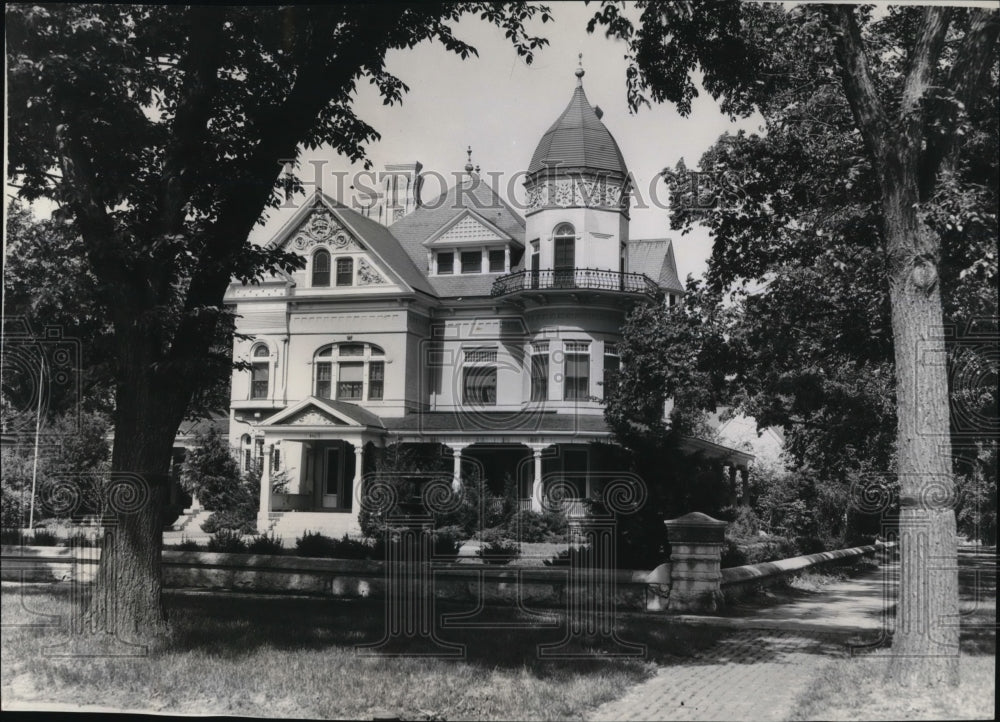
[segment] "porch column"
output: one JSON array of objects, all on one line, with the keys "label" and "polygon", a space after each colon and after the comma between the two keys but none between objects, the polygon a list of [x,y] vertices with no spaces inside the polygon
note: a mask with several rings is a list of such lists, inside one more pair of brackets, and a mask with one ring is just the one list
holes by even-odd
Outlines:
[{"label": "porch column", "polygon": [[738,504],[737,491],[737,469],[735,464],[729,462],[728,467],[729,499],[729,505],[734,507]]},{"label": "porch column", "polygon": [[359,517],[363,492],[362,482],[364,455],[364,444],[360,440],[354,447],[355,458],[354,479],[352,490],[351,509],[353,520],[353,525],[358,533],[361,531]]},{"label": "porch column", "polygon": [[462,451],[468,444],[450,444],[453,455],[453,471],[452,490],[457,494],[462,488],[461,467],[462,455]]},{"label": "porch column", "polygon": [[738,467],[741,492],[740,503],[742,506],[747,507],[751,504],[748,467],[744,466]]},{"label": "porch column", "polygon": [[271,463],[272,445],[264,445],[263,450],[263,458],[260,481],[260,494],[258,518],[258,532],[262,533],[268,528],[270,521],[269,515],[271,510]]},{"label": "porch column", "polygon": [[537,512],[542,512],[543,508],[543,503],[542,452],[547,445],[530,445],[533,456],[534,468],[531,501],[531,510]]}]

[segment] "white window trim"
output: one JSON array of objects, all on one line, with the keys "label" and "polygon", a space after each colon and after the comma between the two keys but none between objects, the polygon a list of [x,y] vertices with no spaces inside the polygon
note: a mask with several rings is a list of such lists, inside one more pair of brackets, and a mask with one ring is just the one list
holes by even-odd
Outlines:
[{"label": "white window trim", "polygon": [[[378,352],[373,352],[374,343],[362,341],[345,341],[326,345],[317,350],[313,356],[312,387],[312,394],[318,397],[318,372],[321,364],[330,364],[331,369],[330,378],[330,400],[339,400],[351,402],[379,403],[385,400],[388,360],[384,351]],[[362,363],[362,394],[360,399],[340,399],[339,394],[339,387],[342,363]],[[372,362],[379,362],[383,363],[382,397],[378,399],[370,399],[370,375]],[[365,349],[361,355],[340,355],[340,347],[347,345],[359,345]],[[319,355],[325,349],[331,350],[329,355]]]}]

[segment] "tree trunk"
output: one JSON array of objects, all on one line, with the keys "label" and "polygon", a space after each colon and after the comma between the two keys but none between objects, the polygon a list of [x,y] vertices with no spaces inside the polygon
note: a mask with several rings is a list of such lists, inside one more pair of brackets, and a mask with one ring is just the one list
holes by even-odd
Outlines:
[{"label": "tree trunk", "polygon": [[890,678],[899,684],[927,686],[958,685],[959,648],[957,555],[949,416],[949,403],[942,307],[937,279],[938,238],[917,219],[915,188],[912,193],[901,192],[886,204],[886,229],[891,269],[890,290],[895,353],[898,426],[897,450],[900,497],[899,539],[901,555],[900,583]]},{"label": "tree trunk", "polygon": [[131,329],[120,337],[119,356],[122,372],[116,392],[115,430],[111,475],[106,486],[105,513],[108,518],[101,558],[90,606],[85,615],[85,629],[96,634],[110,634],[119,642],[130,643],[161,636],[169,630],[162,602],[162,529],[163,509],[169,493],[169,466],[174,438],[190,396],[188,386],[179,381],[171,383],[152,370],[152,343],[141,330]]}]

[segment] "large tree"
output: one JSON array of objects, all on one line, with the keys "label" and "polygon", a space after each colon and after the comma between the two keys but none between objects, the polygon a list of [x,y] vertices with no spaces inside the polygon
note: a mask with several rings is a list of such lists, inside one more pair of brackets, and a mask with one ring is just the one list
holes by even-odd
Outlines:
[{"label": "large tree", "polygon": [[278,206],[280,167],[300,149],[327,145],[354,161],[364,158],[364,144],[378,138],[377,131],[353,112],[351,103],[358,81],[373,82],[388,105],[400,101],[407,86],[385,69],[386,52],[434,39],[464,58],[476,50],[454,36],[450,24],[469,12],[503,29],[517,52],[528,60],[545,41],[526,34],[525,23],[547,11],[520,2],[504,5],[431,3],[272,7],[59,5],[11,5],[7,10],[9,171],[24,199],[50,198],[82,240],[100,307],[113,329],[110,354],[115,391],[113,473],[120,474],[111,503],[117,514],[114,537],[102,560],[88,625],[132,638],[166,630],[161,601],[161,515],[173,438],[206,367],[230,365],[229,353],[215,344],[225,290],[233,278],[252,284],[272,270],[298,267],[298,256],[248,243],[248,235],[267,208]]},{"label": "large tree", "polygon": [[[639,2],[640,20],[632,23],[614,3],[606,3],[592,21],[628,43],[631,61],[628,73],[630,103],[636,109],[646,98],[675,103],[682,114],[688,113],[697,90],[693,76],[700,71],[703,85],[732,116],[774,112],[794,88],[806,84],[816,93],[826,93],[834,109],[841,98],[849,108],[861,151],[871,172],[876,228],[856,228],[879,254],[889,306],[895,377],[897,471],[900,485],[902,574],[891,675],[900,683],[956,684],[958,680],[958,587],[948,390],[941,291],[942,237],[931,215],[931,203],[939,191],[958,181],[958,145],[967,132],[969,115],[989,97],[983,90],[995,68],[1000,19],[995,11],[935,7],[891,9],[884,18],[873,17],[871,8],[842,5],[796,7],[692,0],[683,3]],[[808,204],[812,197],[836,190],[819,188],[799,198],[769,197],[777,209],[784,203]],[[865,202],[864,192],[845,187],[849,202]],[[761,245],[774,243],[766,233],[742,238]],[[717,231],[717,244],[731,240]],[[819,243],[810,250],[819,256]]]}]

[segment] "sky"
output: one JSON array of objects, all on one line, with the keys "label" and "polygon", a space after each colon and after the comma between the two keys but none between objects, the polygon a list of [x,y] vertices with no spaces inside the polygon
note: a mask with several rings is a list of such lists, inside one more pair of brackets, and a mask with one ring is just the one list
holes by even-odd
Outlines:
[{"label": "sky", "polygon": [[[381,139],[366,148],[376,173],[387,164],[419,161],[427,171],[446,176],[450,186],[467,161],[466,148],[472,146],[472,162],[481,167],[480,174],[501,173],[497,189],[508,202],[523,197],[522,175],[541,136],[565,109],[576,86],[575,72],[582,52],[583,84],[589,101],[604,111],[603,121],[618,143],[648,209],[632,209],[630,238],[672,237],[680,277],[702,275],[712,245],[707,233],[699,229],[684,236],[669,230],[668,211],[653,206],[649,189],[663,200],[667,190],[657,174],[666,166],[673,166],[682,156],[690,169],[721,134],[742,128],[752,132],[759,131],[760,117],[732,122],[720,112],[715,100],[703,93],[695,100],[689,117],[681,117],[671,105],[655,105],[630,115],[626,98],[624,44],[586,31],[587,22],[598,6],[578,2],[552,3],[554,22],[534,24],[532,31],[548,38],[551,44],[537,52],[531,66],[518,56],[500,30],[471,15],[455,26],[455,35],[478,49],[480,55],[464,61],[438,44],[423,43],[412,49],[390,52],[385,65],[410,88],[401,105],[384,106],[375,89],[366,83],[359,86],[354,112],[381,133]],[[347,173],[348,180],[364,169],[327,150],[301,153],[299,177],[308,183],[314,176],[312,161],[324,161],[323,191],[351,205],[350,180],[337,181],[334,172]],[[267,241],[295,211],[274,211],[266,224],[252,235],[254,241]],[[431,202],[441,188],[434,175],[426,181],[424,199]]]},{"label": "sky", "polygon": [[[585,25],[600,5],[580,2],[552,2],[554,22],[542,23],[536,19],[528,30],[549,39],[549,45],[537,51],[531,66],[518,56],[501,30],[470,15],[454,26],[456,36],[476,47],[480,56],[463,60],[436,43],[424,42],[412,49],[389,52],[385,66],[409,87],[401,105],[384,106],[375,88],[363,80],[356,95],[354,112],[382,135],[365,149],[376,173],[387,164],[419,161],[428,177],[423,200],[431,202],[442,188],[437,178],[444,176],[450,186],[467,161],[466,148],[472,147],[472,161],[499,191],[515,208],[523,197],[523,176],[538,140],[568,105],[576,85],[575,73],[582,53],[583,83],[589,102],[604,110],[603,121],[617,141],[646,208],[632,208],[630,238],[673,238],[680,279],[704,273],[712,241],[702,228],[683,236],[669,230],[668,212],[664,208],[667,190],[658,173],[683,157],[688,167],[693,169],[704,152],[726,131],[760,132],[761,117],[731,121],[719,111],[717,103],[703,92],[693,101],[691,115],[682,118],[671,105],[655,105],[630,115],[626,97],[624,43],[606,39],[600,31],[588,35]],[[297,174],[305,183],[314,179],[314,162],[323,162],[323,191],[351,206],[351,177],[365,169],[328,149],[301,152]],[[294,208],[270,211],[266,223],[251,234],[252,242],[266,243],[294,213]],[[31,204],[37,217],[48,217],[52,204],[41,201]],[[8,199],[15,190],[7,185]],[[337,182],[338,173],[348,180]]]}]

